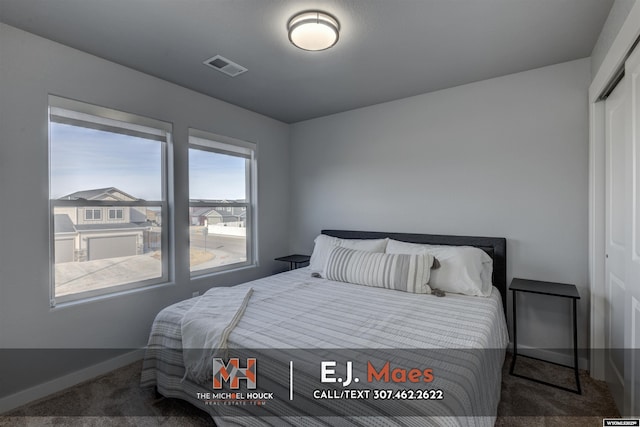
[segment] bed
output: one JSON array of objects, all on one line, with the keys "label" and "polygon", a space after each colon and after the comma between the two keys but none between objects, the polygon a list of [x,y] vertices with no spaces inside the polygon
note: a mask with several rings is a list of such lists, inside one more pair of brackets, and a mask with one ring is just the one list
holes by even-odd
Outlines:
[{"label": "bed", "polygon": [[[500,395],[501,371],[508,339],[504,310],[506,306],[506,239],[498,238],[329,230],[323,230],[322,235],[345,239],[393,239],[397,241],[433,245],[470,246],[482,249],[492,258],[492,289],[486,298],[449,293],[443,298],[347,283],[312,276],[309,268],[293,270],[233,287],[235,292],[247,293],[242,313],[233,320],[233,327],[216,353],[217,359],[207,379],[188,375],[186,353],[195,351],[187,346],[182,327],[186,315],[208,298],[214,301],[216,291],[172,305],[159,313],[152,327],[142,371],[141,386],[155,388],[164,396],[186,400],[211,414],[217,425],[271,425],[490,426],[494,424]],[[208,367],[212,359],[211,348],[200,348]],[[252,368],[251,359],[256,360],[257,370]]]}]

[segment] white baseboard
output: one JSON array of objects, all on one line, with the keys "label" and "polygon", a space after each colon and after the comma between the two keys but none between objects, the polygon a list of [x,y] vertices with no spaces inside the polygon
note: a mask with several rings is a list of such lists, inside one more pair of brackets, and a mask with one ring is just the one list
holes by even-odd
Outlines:
[{"label": "white baseboard", "polygon": [[[571,366],[573,366],[573,357],[574,356],[542,349],[531,347],[524,345],[518,344],[518,354],[521,354],[525,356],[529,356],[556,363]],[[580,369],[589,370],[589,360],[583,357],[578,357],[578,365]],[[513,350],[513,344],[511,341],[509,344],[508,350],[512,352]]]},{"label": "white baseboard", "polygon": [[47,382],[32,387],[0,399],[0,414],[68,388],[132,363],[143,359],[144,355],[144,349],[138,349],[71,373]]}]

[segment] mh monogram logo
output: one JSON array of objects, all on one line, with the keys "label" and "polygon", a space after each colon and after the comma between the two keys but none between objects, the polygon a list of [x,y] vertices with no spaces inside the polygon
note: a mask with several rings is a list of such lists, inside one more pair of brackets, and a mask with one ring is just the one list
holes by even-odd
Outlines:
[{"label": "mh monogram logo", "polygon": [[256,358],[248,358],[246,368],[239,368],[239,358],[231,358],[226,365],[221,358],[213,358],[213,389],[221,389],[223,386],[223,382],[230,382],[230,389],[239,389],[239,384],[241,379],[245,380],[248,389],[256,389]]}]

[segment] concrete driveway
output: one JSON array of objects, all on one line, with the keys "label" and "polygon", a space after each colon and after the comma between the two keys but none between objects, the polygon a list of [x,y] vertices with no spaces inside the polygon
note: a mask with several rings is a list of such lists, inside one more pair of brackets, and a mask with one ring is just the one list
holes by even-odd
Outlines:
[{"label": "concrete driveway", "polygon": [[[141,255],[105,259],[82,262],[72,262],[56,264],[55,272],[56,296],[60,296],[135,282],[161,277],[162,271],[159,252],[153,252]],[[246,261],[244,238],[230,236],[208,235],[207,240],[206,251],[213,255],[212,259],[192,267],[194,271],[217,267],[223,265]],[[193,247],[203,250],[205,246],[204,238],[201,233],[193,233],[191,237]]]},{"label": "concrete driveway", "polygon": [[153,253],[143,255],[113,258],[81,262],[73,262],[57,264],[55,270],[56,296],[60,296],[145,280],[162,276],[161,262],[153,256]]}]

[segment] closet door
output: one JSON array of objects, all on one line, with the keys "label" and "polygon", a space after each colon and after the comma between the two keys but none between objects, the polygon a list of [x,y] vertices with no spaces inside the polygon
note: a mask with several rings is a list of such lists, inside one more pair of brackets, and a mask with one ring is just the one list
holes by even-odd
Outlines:
[{"label": "closet door", "polygon": [[625,63],[625,77],[607,100],[605,105],[606,121],[606,220],[605,233],[607,258],[605,268],[606,303],[605,322],[606,346],[605,363],[606,369],[605,376],[622,416],[640,416],[640,50],[636,50]]},{"label": "closet door", "polygon": [[627,118],[628,112],[628,103],[627,78],[625,78],[608,97],[605,107],[606,121],[605,151],[606,155],[606,197],[605,230],[606,252],[605,275],[606,300],[605,321],[605,344],[607,348],[605,356],[605,377],[618,407],[622,413],[624,407],[625,381],[625,302],[627,290],[626,269],[627,246],[628,234],[626,228],[626,150],[628,134]]},{"label": "closet door", "polygon": [[627,220],[630,244],[626,261],[627,271],[627,303],[625,312],[626,322],[629,326],[626,336],[626,356],[625,371],[630,373],[626,376],[625,391],[628,396],[627,405],[625,410],[627,414],[640,417],[640,48],[637,48],[627,61],[625,70],[630,98],[628,119],[630,123],[630,135],[626,154],[627,186],[628,201]]}]

